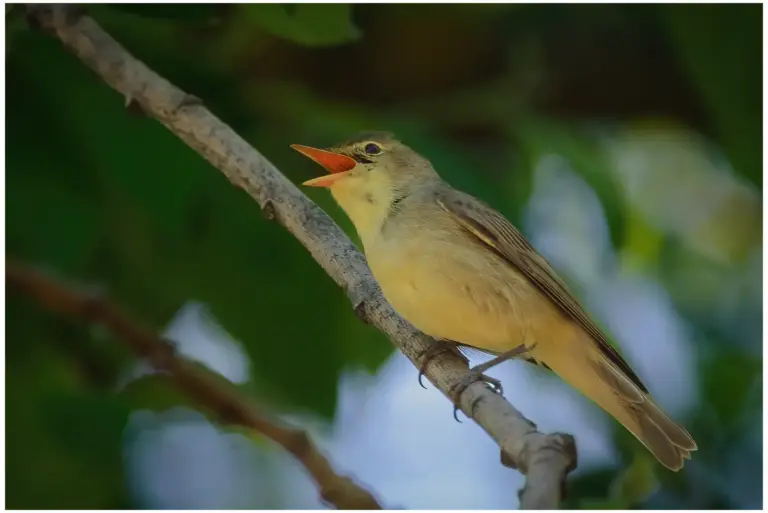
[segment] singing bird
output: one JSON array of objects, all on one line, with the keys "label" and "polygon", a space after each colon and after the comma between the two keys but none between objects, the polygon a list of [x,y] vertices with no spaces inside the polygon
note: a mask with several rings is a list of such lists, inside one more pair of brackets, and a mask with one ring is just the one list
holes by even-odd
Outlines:
[{"label": "singing bird", "polygon": [[550,265],[506,218],[477,199],[454,188],[442,180],[429,161],[387,132],[366,132],[326,150],[296,144],[292,147],[324,167],[330,174],[306,181],[303,185],[329,188],[332,196],[353,222],[362,242],[369,266],[383,293],[396,312],[419,330],[445,343],[474,348],[497,357],[472,369],[464,387],[477,378],[494,383],[498,382],[481,374],[492,365],[516,356],[547,367],[610,414],[644,444],[664,466],[676,472],[698,447],[688,432],[667,416],[653,401],[643,383],[613,347]]}]

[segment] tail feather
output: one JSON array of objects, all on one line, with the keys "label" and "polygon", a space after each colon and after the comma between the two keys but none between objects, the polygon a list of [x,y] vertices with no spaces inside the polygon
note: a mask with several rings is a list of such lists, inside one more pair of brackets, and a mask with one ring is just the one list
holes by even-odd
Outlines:
[{"label": "tail feather", "polygon": [[698,449],[697,445],[689,433],[683,428],[671,419],[649,398],[646,402],[647,404],[645,410],[647,415],[669,436],[671,441],[680,448],[686,450],[690,457],[690,452]]},{"label": "tail feather", "polygon": [[676,471],[681,469],[685,459],[690,459],[690,452],[696,450],[697,446],[687,431],[668,417],[652,400],[647,394],[641,391],[618,369],[600,356],[591,362],[605,390],[597,394],[593,399],[632,433],[667,468]]},{"label": "tail feather", "polygon": [[697,450],[697,445],[687,431],[668,417],[652,400],[649,395],[641,390],[619,369],[592,348],[594,343],[590,340],[584,340],[586,335],[577,337],[578,343],[565,350],[554,351],[539,357],[558,375],[604,409],[627,429],[667,468],[676,471],[681,469],[685,460],[690,458],[690,452]]},{"label": "tail feather", "polygon": [[672,470],[676,471],[681,469],[685,459],[691,459],[689,450],[676,444],[672,439],[681,428],[676,425],[674,431],[666,430],[655,423],[645,406],[649,404],[653,406],[652,400],[648,399],[638,408],[633,406],[619,405],[625,411],[615,410],[614,416],[647,447],[650,451],[663,465]]}]

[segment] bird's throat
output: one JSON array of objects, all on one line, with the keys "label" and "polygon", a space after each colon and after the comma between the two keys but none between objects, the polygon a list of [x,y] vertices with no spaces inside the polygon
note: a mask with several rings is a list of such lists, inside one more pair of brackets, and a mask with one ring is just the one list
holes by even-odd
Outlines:
[{"label": "bird's throat", "polygon": [[353,223],[364,246],[369,247],[380,235],[382,228],[391,214],[408,194],[399,193],[392,188],[391,184],[381,182],[384,178],[379,179],[379,183],[374,183],[375,178],[370,176],[363,180],[359,180],[352,177],[341,181],[331,188],[331,194]]}]

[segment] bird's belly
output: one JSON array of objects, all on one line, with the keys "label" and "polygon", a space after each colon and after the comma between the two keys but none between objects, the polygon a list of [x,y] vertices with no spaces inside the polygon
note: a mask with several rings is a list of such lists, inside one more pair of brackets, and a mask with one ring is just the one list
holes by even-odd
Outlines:
[{"label": "bird's belly", "polygon": [[431,336],[455,341],[492,352],[502,352],[522,344],[533,346],[539,333],[557,314],[553,306],[512,266],[492,255],[479,259],[476,253],[453,250],[426,254],[415,251],[405,252],[381,262],[371,261],[371,268],[386,298],[399,314],[418,329]]}]

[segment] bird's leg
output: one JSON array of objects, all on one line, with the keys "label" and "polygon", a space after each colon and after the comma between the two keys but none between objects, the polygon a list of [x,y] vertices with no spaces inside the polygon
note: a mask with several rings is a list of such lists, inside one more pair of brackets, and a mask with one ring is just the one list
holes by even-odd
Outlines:
[{"label": "bird's leg", "polygon": [[422,382],[422,378],[430,361],[442,354],[451,353],[468,362],[467,357],[458,349],[459,345],[455,342],[443,339],[439,339],[439,344],[433,346],[422,354],[420,357],[421,361],[419,368],[418,381],[421,386],[426,389]]},{"label": "bird's leg", "polygon": [[524,344],[522,344],[514,348],[499,355],[488,361],[471,368],[468,373],[457,382],[452,388],[452,397],[454,404],[454,417],[458,422],[457,412],[460,408],[460,401],[461,395],[468,386],[477,381],[483,381],[489,385],[495,393],[502,394],[503,390],[500,381],[482,374],[492,367],[510,359],[518,357],[532,349]]},{"label": "bird's leg", "polygon": [[488,361],[478,365],[470,369],[470,372],[474,372],[481,374],[492,367],[493,367],[508,360],[522,355],[530,350],[531,348],[523,344],[522,344],[514,348],[499,355]]}]

